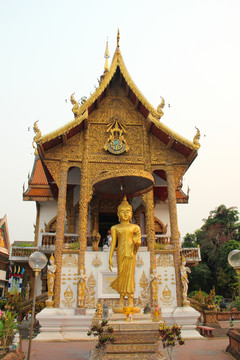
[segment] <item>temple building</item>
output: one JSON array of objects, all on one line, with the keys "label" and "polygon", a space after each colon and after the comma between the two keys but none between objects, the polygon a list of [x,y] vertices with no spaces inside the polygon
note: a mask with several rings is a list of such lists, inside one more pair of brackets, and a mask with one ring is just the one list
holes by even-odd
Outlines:
[{"label": "temple building", "polygon": [[[186,257],[187,265],[196,263],[200,260],[199,248],[190,253],[181,249],[178,225],[177,203],[188,203],[188,195],[182,191],[182,178],[198,154],[200,134],[198,130],[193,141],[189,141],[164,125],[161,120],[165,103],[164,98],[156,110],[141,93],[129,75],[121,54],[118,35],[116,49],[110,67],[108,63],[109,54],[107,45],[105,56],[105,67],[97,89],[88,99],[82,98],[79,104],[72,93],[71,100],[74,119],[62,127],[43,136],[36,121],[34,125],[35,158],[27,189],[23,194],[24,201],[35,201],[37,213],[36,217],[34,247],[30,249],[28,255],[35,249],[39,249],[47,254],[54,253],[56,267],[54,291],[54,307],[69,309],[81,308],[88,309],[95,308],[98,302],[107,302],[111,308],[120,296],[109,286],[116,275],[116,259],[113,273],[108,270],[109,240],[109,230],[111,226],[118,223],[117,208],[125,194],[133,209],[133,222],[140,226],[142,243],[136,258],[136,288],[133,302],[143,307],[148,303],[153,303],[153,295],[150,290],[153,273],[158,275],[157,302],[161,309],[183,307],[183,300],[181,274],[182,253]],[[79,284],[81,278],[85,283],[85,289],[82,293]],[[42,278],[42,289],[46,289],[46,273]]]}]

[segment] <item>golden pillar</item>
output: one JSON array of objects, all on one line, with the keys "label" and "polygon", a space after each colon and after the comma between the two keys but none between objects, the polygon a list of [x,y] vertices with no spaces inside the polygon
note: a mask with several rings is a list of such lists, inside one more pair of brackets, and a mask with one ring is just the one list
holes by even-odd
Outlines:
[{"label": "golden pillar", "polygon": [[155,244],[155,233],[154,212],[154,204],[153,189],[147,193],[142,195],[146,208],[145,217],[146,222],[146,226],[147,240],[148,250],[150,253],[150,268],[151,274],[153,269],[156,269],[156,265]]},{"label": "golden pillar", "polygon": [[[89,163],[88,159],[89,155],[89,127],[85,130],[84,144],[84,148],[82,168],[81,174],[80,189],[79,212],[79,246],[78,269],[78,274],[85,275],[85,255],[87,244],[88,215],[88,205],[90,200],[89,177]],[[85,300],[80,303],[83,308]],[[80,296],[80,291],[78,288],[78,299]],[[79,301],[78,303],[77,307],[80,307]],[[84,296],[85,299],[85,293]]]},{"label": "golden pillar", "polygon": [[67,185],[68,167],[68,162],[66,158],[61,161],[60,170],[59,189],[58,198],[57,217],[56,234],[55,253],[56,275],[56,279],[54,291],[54,299],[55,307],[60,307],[61,280],[62,255],[62,250],[64,238],[64,229],[66,210],[66,203]]},{"label": "golden pillar", "polygon": [[[148,251],[150,251],[150,271],[152,274],[152,270],[157,268],[156,267],[155,242],[155,234],[154,211],[154,198],[153,189],[147,193],[142,196],[144,202],[146,207],[145,217],[146,227],[145,225],[147,237]],[[144,154],[145,158],[145,165],[144,163],[145,170],[152,174],[151,161],[151,147],[149,142],[149,138],[146,127],[143,127]]]},{"label": "golden pillar", "polygon": [[169,165],[166,168],[167,182],[168,196],[169,212],[170,218],[171,238],[171,242],[175,245],[174,258],[174,262],[176,278],[176,282],[177,286],[176,285],[177,297],[177,305],[182,307],[182,298],[181,283],[180,266],[181,264],[180,251],[179,234],[177,217],[176,196],[176,190],[175,181],[174,170],[173,166]]}]

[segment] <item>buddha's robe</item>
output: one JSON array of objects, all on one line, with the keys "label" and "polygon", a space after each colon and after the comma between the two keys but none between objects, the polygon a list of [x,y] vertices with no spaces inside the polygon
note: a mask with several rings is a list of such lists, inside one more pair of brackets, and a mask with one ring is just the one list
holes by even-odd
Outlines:
[{"label": "buddha's robe", "polygon": [[141,243],[141,234],[140,227],[135,224],[130,223],[128,224],[120,224],[114,225],[111,229],[112,239],[115,244],[117,240],[117,263],[118,271],[117,278],[111,283],[111,287],[117,291],[120,295],[128,296],[133,295],[135,290],[135,259],[137,251]]}]

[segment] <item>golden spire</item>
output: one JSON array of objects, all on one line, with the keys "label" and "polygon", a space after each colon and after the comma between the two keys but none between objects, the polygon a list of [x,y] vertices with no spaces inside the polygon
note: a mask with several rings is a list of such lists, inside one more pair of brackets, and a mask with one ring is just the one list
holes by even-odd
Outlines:
[{"label": "golden spire", "polygon": [[118,28],[117,39],[117,49],[119,49],[120,33]]},{"label": "golden spire", "polygon": [[105,54],[104,56],[105,60],[104,73],[108,72],[109,70],[108,58],[110,57],[108,47],[108,42],[107,40]]}]

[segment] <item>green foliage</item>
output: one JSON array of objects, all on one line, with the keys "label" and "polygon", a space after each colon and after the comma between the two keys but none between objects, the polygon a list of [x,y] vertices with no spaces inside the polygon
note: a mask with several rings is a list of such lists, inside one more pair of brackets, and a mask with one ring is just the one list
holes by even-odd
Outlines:
[{"label": "green foliage", "polygon": [[17,244],[17,247],[34,247],[34,243],[30,242],[24,242]]},{"label": "green foliage", "polygon": [[6,310],[13,311],[14,313],[18,313],[21,307],[22,301],[21,295],[16,290],[14,294],[7,293],[6,295],[7,301],[5,307]]},{"label": "green foliage", "polygon": [[166,246],[166,244],[156,243],[155,244],[155,250],[164,250]]},{"label": "green foliage", "polygon": [[184,242],[182,244],[182,248],[196,248],[198,246],[197,242],[197,238],[196,234],[190,234],[188,232],[184,238]]},{"label": "green foliage", "polygon": [[98,323],[94,323],[91,327],[87,334],[89,336],[93,335],[95,338],[97,335],[98,339],[98,343],[96,346],[96,348],[100,349],[104,348],[107,343],[114,343],[113,328],[107,325],[108,323],[108,321],[104,319],[100,324]]},{"label": "green foliage", "polygon": [[75,250],[79,249],[80,245],[79,242],[74,242],[69,244],[69,249]]},{"label": "green foliage", "polygon": [[8,349],[7,347],[11,344],[13,339],[14,333],[17,329],[18,325],[16,320],[15,319],[15,314],[11,313],[12,312],[6,311],[4,312],[0,311],[0,344],[2,348],[2,350],[0,353],[1,356],[5,354],[6,353]]},{"label": "green foliage", "polygon": [[4,310],[5,309],[6,301],[7,300],[4,300],[0,299],[0,310]]},{"label": "green foliage", "polygon": [[239,214],[236,208],[232,207],[228,208],[224,205],[220,205],[214,210],[210,211],[209,217],[203,220],[205,224],[193,234],[187,234],[181,247],[192,247],[198,245],[200,246],[202,260],[200,264],[192,269],[192,273],[189,276],[189,291],[192,291],[202,289],[209,293],[214,286],[218,295],[222,295],[229,298],[234,297],[236,291],[235,278],[235,272],[228,263],[227,258],[230,251],[234,249],[240,249],[240,231]]},{"label": "green foliage", "polygon": [[191,272],[188,277],[189,279],[189,292],[196,291],[203,289],[207,292],[209,292],[212,287],[212,285],[213,281],[211,272],[207,264],[200,262],[199,265],[195,266],[196,267],[191,268]]},{"label": "green foliage", "polygon": [[240,310],[240,300],[239,296],[236,296],[234,302],[233,302],[231,307],[234,308],[236,308],[239,312]]}]

